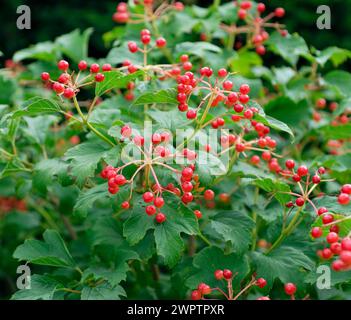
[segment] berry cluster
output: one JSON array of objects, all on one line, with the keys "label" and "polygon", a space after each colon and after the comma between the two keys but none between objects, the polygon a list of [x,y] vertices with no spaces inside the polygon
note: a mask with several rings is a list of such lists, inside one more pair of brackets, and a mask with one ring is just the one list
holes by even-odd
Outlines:
[{"label": "berry cluster", "polygon": [[[273,23],[269,21],[273,18],[282,18],[285,14],[285,10],[282,8],[277,8],[271,13],[262,18],[262,14],[266,11],[266,7],[264,3],[258,3],[254,9],[254,4],[250,1],[241,1],[240,3],[234,2],[238,9],[237,13],[239,20],[244,21],[245,25],[239,27],[235,24],[229,26],[221,23],[221,28],[229,34],[231,38],[229,39],[234,39],[237,34],[247,34],[247,39],[248,45],[255,47],[256,51],[259,55],[263,55],[267,52],[264,43],[269,39],[269,35],[265,28],[273,28],[280,32],[281,36],[286,36],[288,34],[287,30],[281,28],[285,27],[278,23]],[[233,45],[229,42],[231,46]]]},{"label": "berry cluster", "polygon": [[136,42],[132,41],[128,41],[128,48],[131,53],[141,52],[145,54],[150,52],[154,47],[161,48],[165,47],[167,43],[166,39],[162,37],[157,38],[155,42],[155,46],[153,47],[148,48],[148,44],[149,46],[151,42],[151,32],[147,29],[142,29],[140,33],[140,40],[143,45],[144,45],[144,49],[142,49],[138,46]]},{"label": "berry cluster", "polygon": [[[63,96],[68,99],[73,99],[79,91],[81,87],[89,85],[97,82],[101,82],[105,80],[105,75],[99,72],[101,67],[95,63],[90,66],[90,74],[87,75],[80,79],[80,73],[88,69],[88,65],[86,61],[82,60],[78,64],[79,73],[75,76],[74,72],[69,73],[69,63],[64,60],[60,60],[57,65],[59,70],[63,72],[58,78],[57,81],[52,80],[48,72],[43,72],[41,75],[41,79],[46,82],[50,82],[52,90],[59,96]],[[113,70],[110,64],[104,64],[101,69],[105,72]]]},{"label": "berry cluster", "polygon": [[21,199],[21,200],[14,197],[0,197],[0,216],[3,214],[5,214],[14,210],[18,211],[23,212],[27,210],[27,206],[25,201]]},{"label": "berry cluster", "polygon": [[[185,9],[183,3],[178,1],[171,4],[164,2],[158,7],[156,8],[153,7],[154,1],[152,0],[146,0],[142,1],[136,0],[134,2],[136,8],[135,12],[130,12],[129,8],[127,3],[121,1],[117,6],[116,11],[111,18],[117,23],[123,24],[126,23],[141,24],[147,22],[152,22],[156,20],[161,18],[164,14],[171,10],[182,11]],[[143,6],[144,14],[140,14],[137,5]],[[130,11],[134,11],[132,7]]]}]

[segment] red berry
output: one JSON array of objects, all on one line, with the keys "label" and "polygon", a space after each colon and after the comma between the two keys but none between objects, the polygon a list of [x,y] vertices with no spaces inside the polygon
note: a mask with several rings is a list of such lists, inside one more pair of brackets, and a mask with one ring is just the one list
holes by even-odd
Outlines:
[{"label": "red berry", "polygon": [[332,268],[334,271],[338,271],[342,270],[346,267],[345,263],[341,260],[335,260],[332,264]]},{"label": "red berry", "polygon": [[193,176],[193,170],[191,168],[187,167],[188,168],[184,168],[182,171],[182,177],[187,180],[191,180]]},{"label": "red berry", "polygon": [[239,104],[235,104],[234,106],[234,110],[239,113],[241,113],[243,111],[244,107],[243,105]]},{"label": "red berry", "polygon": [[245,109],[244,116],[246,119],[252,119],[254,114],[253,113],[250,109],[247,109],[246,111]]},{"label": "red berry", "polygon": [[236,151],[239,152],[244,152],[246,148],[244,144],[240,143],[237,143],[235,146]]},{"label": "red berry", "polygon": [[195,216],[199,219],[202,218],[202,214],[200,210],[195,210],[194,212]]},{"label": "red berry", "polygon": [[47,72],[43,72],[41,75],[41,79],[44,81],[48,81],[50,78],[50,74]]},{"label": "red berry", "polygon": [[329,211],[328,210],[328,209],[324,207],[322,207],[318,209],[318,215],[321,215]]},{"label": "red berry", "polygon": [[125,209],[129,209],[130,207],[130,203],[128,201],[124,201],[121,205],[122,208]]},{"label": "red berry", "polygon": [[193,186],[191,182],[189,181],[184,181],[182,184],[182,190],[185,192],[191,192],[193,190]]},{"label": "red berry", "polygon": [[78,69],[82,71],[87,69],[88,65],[86,61],[82,60],[78,63]]},{"label": "red berry", "polygon": [[295,202],[297,206],[301,207],[302,206],[303,206],[305,202],[304,198],[300,197],[298,198],[297,198]]},{"label": "red berry", "polygon": [[282,8],[276,8],[275,11],[275,15],[279,18],[283,17],[285,14],[285,10]]},{"label": "red berry", "polygon": [[104,64],[102,67],[102,71],[107,72],[107,71],[111,71],[112,70],[112,66],[109,64]]},{"label": "red berry", "polygon": [[214,192],[210,189],[209,189],[205,191],[204,194],[204,199],[208,201],[213,200],[215,196]]},{"label": "red berry", "polygon": [[223,276],[226,280],[230,280],[231,279],[233,275],[232,271],[228,269],[224,269],[223,272]]},{"label": "red berry", "polygon": [[230,91],[233,87],[233,83],[231,81],[227,80],[223,82],[223,88],[228,91]]},{"label": "red berry", "polygon": [[187,71],[190,71],[192,68],[192,63],[188,61],[186,61],[183,65],[183,69]]},{"label": "red berry", "polygon": [[187,119],[191,120],[196,118],[197,117],[197,113],[196,110],[192,109],[190,110],[188,110],[186,114]]},{"label": "red berry", "polygon": [[345,250],[351,251],[351,238],[344,238],[341,242],[342,249]]},{"label": "red berry", "polygon": [[333,252],[328,248],[326,248],[322,250],[322,257],[327,260],[331,258],[333,256]]},{"label": "red berry", "polygon": [[250,92],[250,86],[246,84],[242,84],[244,85],[241,85],[239,90],[241,94],[246,95]]},{"label": "red berry", "polygon": [[148,45],[149,44],[151,40],[151,36],[147,34],[141,36],[141,41],[144,45]]},{"label": "red berry", "polygon": [[54,82],[52,87],[54,91],[58,94],[59,94],[63,93],[65,89],[63,85],[57,82]]},{"label": "red berry", "polygon": [[333,253],[337,255],[339,255],[341,253],[342,249],[342,244],[338,243],[340,242],[335,242],[331,244],[330,243],[330,248]]},{"label": "red berry", "polygon": [[264,278],[259,278],[258,280],[257,278],[256,285],[260,288],[264,288],[266,286],[267,282]]},{"label": "red berry", "polygon": [[187,62],[189,58],[188,55],[185,54],[180,57],[180,61],[184,63],[185,62]]},{"label": "red berry", "polygon": [[202,298],[201,292],[200,294],[200,291],[196,290],[195,290],[193,292],[192,290],[191,296],[191,300],[196,300],[194,301],[199,300]]},{"label": "red berry", "polygon": [[57,65],[60,70],[65,71],[69,68],[69,64],[68,62],[64,60],[60,60],[58,63],[58,65]]},{"label": "red berry", "polygon": [[291,170],[292,169],[295,167],[295,163],[294,160],[290,159],[288,160],[287,160],[285,164],[286,168]]},{"label": "red berry", "polygon": [[238,14],[239,19],[244,20],[246,18],[247,12],[247,11],[243,9],[239,9]]},{"label": "red berry", "polygon": [[64,90],[64,94],[63,92],[64,97],[68,99],[72,99],[74,97],[75,93],[73,89],[71,88],[67,88]]},{"label": "red berry", "polygon": [[156,42],[156,46],[159,48],[165,47],[167,42],[165,41],[167,40],[162,37],[161,37],[157,39]]},{"label": "red berry", "polygon": [[137,42],[131,41],[129,42],[128,43],[128,48],[131,53],[134,53],[138,51],[138,47],[136,43]]},{"label": "red berry", "polygon": [[258,2],[257,7],[258,12],[263,13],[266,9],[266,7],[264,3],[259,3]]},{"label": "red berry", "polygon": [[164,206],[164,202],[165,203],[163,198],[161,197],[156,197],[154,201],[154,205],[158,208],[160,208]]},{"label": "red berry", "polygon": [[306,176],[308,173],[308,168],[305,166],[300,166],[299,168],[298,166],[297,173],[300,177]]},{"label": "red berry", "polygon": [[339,238],[338,234],[334,232],[329,232],[326,238],[326,239],[328,243],[333,243],[338,241],[339,239]]},{"label": "red berry", "polygon": [[226,69],[222,68],[223,69],[219,69],[218,72],[218,76],[224,78],[222,77],[226,77],[228,73]]},{"label": "red berry", "polygon": [[345,193],[341,193],[338,197],[338,200],[339,204],[344,205],[346,205],[350,203],[350,195]]},{"label": "red berry", "polygon": [[215,278],[218,280],[219,280],[223,279],[224,275],[223,274],[223,270],[216,270],[214,273]]},{"label": "red berry", "polygon": [[209,285],[208,287],[208,285],[204,283],[200,283],[198,286],[198,290],[203,294],[201,295],[207,295],[211,293],[212,291],[210,287]]},{"label": "red berry", "polygon": [[329,214],[324,214],[322,218],[322,220],[323,224],[327,224],[332,222],[334,219],[333,215]]},{"label": "red berry", "polygon": [[316,175],[315,174],[312,178],[312,182],[315,184],[319,184],[321,180],[320,176]]},{"label": "red berry", "polygon": [[155,218],[156,222],[161,223],[162,223],[166,220],[166,216],[162,213],[158,213]]},{"label": "red berry", "polygon": [[146,206],[145,210],[147,214],[148,215],[150,216],[155,214],[156,212],[157,211],[155,206],[153,205],[148,205],[150,206]]},{"label": "red berry", "polygon": [[105,79],[105,75],[101,73],[97,73],[95,76],[96,83],[97,82],[101,82]]},{"label": "red berry", "polygon": [[143,194],[143,198],[144,202],[149,203],[153,201],[154,200],[154,196],[152,192],[146,192]]},{"label": "red berry", "polygon": [[295,284],[291,283],[286,283],[284,286],[285,293],[288,295],[294,295],[297,289]]},{"label": "red berry", "polygon": [[93,73],[98,73],[100,69],[100,66],[98,64],[94,63],[90,66],[90,72]]},{"label": "red berry", "polygon": [[351,251],[343,251],[340,253],[340,257],[341,261],[342,261],[347,265],[351,265]]},{"label": "red berry", "polygon": [[126,138],[130,137],[132,133],[132,128],[130,126],[126,125],[122,127],[121,130],[121,135]]},{"label": "red berry", "polygon": [[346,184],[342,186],[341,191],[343,193],[351,195],[351,184]]},{"label": "red berry", "polygon": [[314,227],[311,232],[311,236],[314,238],[319,238],[323,235],[323,231],[322,228],[318,227]]},{"label": "red berry", "polygon": [[182,198],[181,198],[183,203],[186,204],[187,204],[193,201],[194,198],[191,192],[187,192],[183,194]]}]

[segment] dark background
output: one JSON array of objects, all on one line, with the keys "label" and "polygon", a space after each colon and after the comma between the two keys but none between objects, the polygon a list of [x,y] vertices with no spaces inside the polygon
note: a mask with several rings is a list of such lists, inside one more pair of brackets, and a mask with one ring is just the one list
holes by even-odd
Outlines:
[{"label": "dark background", "polygon": [[[116,26],[111,17],[119,1],[109,0],[68,0],[64,1],[52,0],[0,0],[0,19],[1,23],[0,32],[0,50],[5,54],[5,58],[10,58],[15,51],[41,41],[52,40],[56,37],[77,28],[83,29],[93,26],[95,31],[91,42],[95,44],[89,51],[91,56],[104,56],[107,51],[101,39],[102,34]],[[283,21],[290,31],[300,33],[310,45],[320,49],[334,45],[345,48],[351,49],[350,35],[351,31],[351,0],[261,0],[271,9],[282,5],[286,10],[287,14]],[[321,4],[330,5],[332,13],[332,30],[317,30],[315,25],[318,15],[315,10]],[[32,25],[32,30],[17,30],[16,25],[17,15],[16,10],[19,5],[27,5],[31,7]],[[185,0],[184,3],[195,3],[201,6],[207,6],[213,2],[206,0],[197,1]]]}]

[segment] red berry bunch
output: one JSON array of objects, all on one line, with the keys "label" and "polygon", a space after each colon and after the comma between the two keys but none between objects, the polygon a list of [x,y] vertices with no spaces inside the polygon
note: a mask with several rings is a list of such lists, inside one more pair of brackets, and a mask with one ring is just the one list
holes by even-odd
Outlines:
[{"label": "red berry bunch", "polygon": [[281,28],[285,27],[278,23],[273,23],[269,21],[273,18],[282,18],[285,14],[285,10],[282,8],[276,8],[275,10],[264,17],[261,17],[266,10],[266,7],[264,3],[258,3],[255,10],[252,1],[241,1],[240,3],[234,2],[238,9],[237,13],[239,20],[246,24],[242,26],[221,24],[221,28],[228,33],[234,35],[241,34],[247,34],[247,40],[250,45],[254,47],[259,55],[264,55],[266,51],[264,44],[269,38],[269,33],[265,30],[268,28],[275,28],[283,36],[287,36],[287,31]]},{"label": "red berry bunch", "polygon": [[[59,70],[63,72],[56,81],[52,80],[48,72],[43,72],[41,75],[41,79],[45,82],[50,82],[52,90],[58,95],[64,97],[68,99],[72,99],[79,92],[81,87],[98,82],[104,81],[105,77],[104,73],[99,73],[101,67],[97,64],[92,64],[90,68],[90,74],[80,79],[79,77],[81,71],[85,71],[88,67],[87,62],[83,60],[79,62],[78,66],[79,72],[76,76],[73,71],[70,75],[69,71],[69,63],[64,60],[60,60],[57,65]],[[111,65],[106,64],[102,66],[102,71],[111,71],[112,69]],[[94,75],[94,80],[91,80],[91,75]]]},{"label": "red berry bunch", "polygon": [[123,2],[120,2],[117,6],[116,11],[113,15],[113,21],[117,22],[118,23],[126,23],[129,21],[130,15],[128,11],[128,7],[127,3]]}]

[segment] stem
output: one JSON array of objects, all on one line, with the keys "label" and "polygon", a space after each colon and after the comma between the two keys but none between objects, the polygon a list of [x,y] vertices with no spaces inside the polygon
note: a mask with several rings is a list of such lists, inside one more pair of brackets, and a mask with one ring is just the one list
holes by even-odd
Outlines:
[{"label": "stem", "polygon": [[294,230],[296,226],[295,224],[298,219],[300,214],[302,211],[303,207],[300,207],[296,213],[294,217],[289,224],[282,232],[278,238],[273,244],[266,252],[265,254],[267,255],[271,252],[278,246],[282,243],[285,238]]},{"label": "stem", "polygon": [[201,239],[209,246],[212,246],[211,242],[200,232],[198,235],[200,238]]},{"label": "stem", "polygon": [[86,122],[87,127],[96,135],[107,143],[111,145],[113,147],[116,145],[109,139],[101,133],[88,122]]},{"label": "stem", "polygon": [[252,216],[253,221],[254,219],[255,225],[252,231],[252,243],[251,250],[254,251],[255,251],[256,247],[257,237],[257,224],[256,226],[257,218],[257,214],[258,213],[254,212],[253,211]]}]

